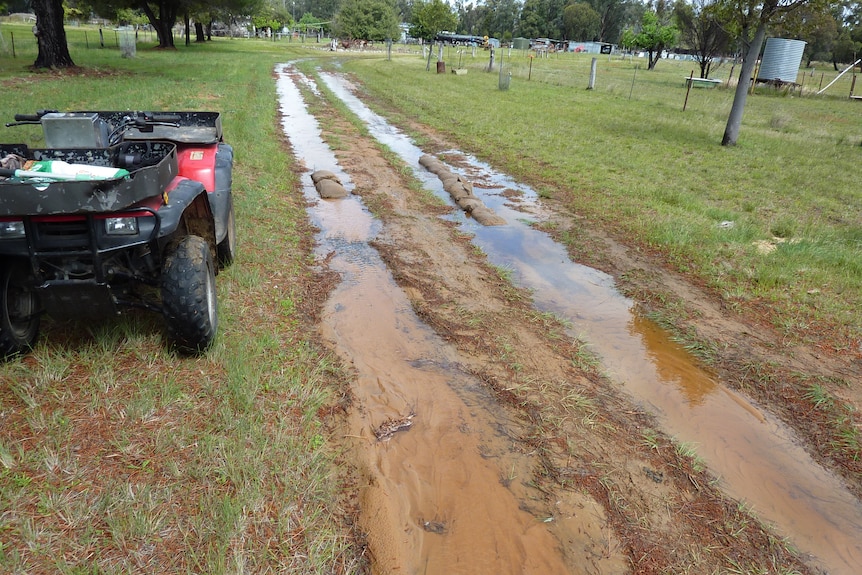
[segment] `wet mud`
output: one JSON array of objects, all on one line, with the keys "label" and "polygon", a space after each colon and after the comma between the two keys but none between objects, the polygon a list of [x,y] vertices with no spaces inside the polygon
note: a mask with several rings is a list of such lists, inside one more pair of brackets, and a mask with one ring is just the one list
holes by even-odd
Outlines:
[{"label": "wet mud", "polygon": [[[370,245],[378,226],[356,197],[332,201],[316,200],[310,168],[303,177],[310,218],[320,230],[317,238],[319,254],[327,254],[328,266],[343,278],[324,308],[321,331],[340,356],[355,371],[356,379],[351,390],[357,404],[350,417],[347,439],[364,486],[360,491],[361,518],[375,572],[444,574],[488,572],[504,574],[558,574],[587,572],[565,562],[558,540],[546,529],[542,519],[549,517],[541,493],[524,485],[524,480],[533,476],[534,460],[511,449],[515,437],[521,433],[515,420],[498,407],[479,382],[459,370],[457,353],[421,322],[375,250]],[[304,112],[295,82],[309,82],[289,67],[280,71],[278,83],[286,132],[299,158],[308,166],[330,171],[342,181],[350,180],[329,152],[305,148],[318,131],[315,120]],[[602,538],[599,506],[592,514],[586,505],[576,528],[583,534]]]},{"label": "wet mud", "polygon": [[[513,447],[525,432],[516,416],[506,410],[461,364],[467,361],[416,316],[410,302],[372,246],[381,227],[355,197],[320,201],[309,176],[313,170],[330,170],[351,189],[350,177],[338,167],[334,154],[323,146],[312,116],[304,114],[297,85],[313,88],[315,82],[288,67],[277,69],[286,131],[296,154],[308,169],[303,181],[311,218],[320,230],[317,252],[344,278],[327,303],[321,330],[345,362],[355,369],[357,408],[351,412],[348,435],[365,486],[361,495],[362,517],[377,573],[625,573],[601,507],[586,493],[556,500],[556,507],[526,480],[535,474],[537,460]],[[568,322],[568,337],[583,341],[600,360],[604,372],[641,408],[655,415],[664,432],[694,447],[726,492],[747,505],[808,557],[809,566],[836,574],[855,574],[862,561],[862,507],[837,479],[812,461],[789,429],[741,395],[727,388],[654,324],[639,315],[632,302],[619,294],[610,275],[570,261],[564,249],[533,226],[547,215],[535,193],[469,156],[452,150],[439,156],[505,224],[491,227],[478,225],[466,209],[444,217],[469,235],[491,264],[510,271],[513,283],[530,290],[534,307]],[[450,202],[442,182],[419,165],[424,152],[362,103],[342,76],[323,73],[320,78],[367,126],[373,137],[396,153],[426,188]],[[564,528],[561,519],[575,522]]]},{"label": "wet mud", "polygon": [[470,158],[458,158],[483,186],[487,203],[513,222],[509,237],[499,238],[477,228],[477,242],[495,263],[513,268],[517,283],[532,288],[536,305],[572,321],[571,335],[583,338],[600,357],[609,376],[623,385],[640,403],[659,416],[663,428],[684,443],[691,443],[730,495],[746,503],[762,519],[773,524],[799,548],[831,573],[854,574],[862,563],[862,507],[840,480],[811,459],[792,430],[702,369],[696,360],[654,323],[640,316],[630,300],[618,294],[611,277],[596,270],[568,262],[562,249],[543,234],[517,221],[530,211],[536,194],[526,192],[513,205],[505,177]]}]

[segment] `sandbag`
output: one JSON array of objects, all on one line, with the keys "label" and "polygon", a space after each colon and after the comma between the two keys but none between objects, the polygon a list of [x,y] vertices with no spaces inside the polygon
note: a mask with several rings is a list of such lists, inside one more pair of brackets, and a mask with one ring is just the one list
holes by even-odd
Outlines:
[{"label": "sandbag", "polygon": [[505,225],[506,221],[484,205],[481,200],[473,194],[473,183],[461,176],[451,172],[445,164],[433,156],[426,154],[419,158],[420,165],[424,166],[428,171],[438,176],[442,182],[443,188],[452,198],[460,208],[476,219],[480,224],[490,226]]},{"label": "sandbag", "polygon": [[448,192],[451,197],[457,202],[462,199],[466,198],[473,197],[472,193],[469,188],[465,187],[459,178],[458,180],[450,180],[448,184],[444,184],[444,190]]},{"label": "sandbag", "polygon": [[330,180],[335,182],[341,184],[340,180],[333,172],[326,170],[318,170],[311,174],[311,177],[314,184],[318,184],[318,182],[325,180]]},{"label": "sandbag", "polygon": [[441,161],[437,158],[433,156],[427,154],[420,157],[419,163],[429,171],[439,176],[447,171],[447,170]]},{"label": "sandbag", "polygon": [[317,182],[315,187],[322,198],[329,199],[334,199],[347,197],[349,195],[347,191],[338,181],[329,179],[322,179]]},{"label": "sandbag", "polygon": [[473,188],[472,183],[468,181],[461,176],[448,173],[446,177],[441,179],[444,189],[451,194],[454,192],[451,190],[458,190],[458,195],[472,195]]},{"label": "sandbag", "polygon": [[439,163],[439,160],[435,157],[428,154],[423,154],[419,160],[420,165],[427,168],[431,165]]},{"label": "sandbag", "polygon": [[461,176],[458,176],[458,180],[462,185],[469,196],[473,196],[473,183]]},{"label": "sandbag", "polygon": [[489,226],[505,225],[506,221],[501,217],[485,206],[484,206],[473,209],[470,214],[473,218],[482,225]]},{"label": "sandbag", "polygon": [[458,205],[463,211],[470,213],[476,209],[483,207],[485,207],[481,200],[477,198],[473,197],[466,197],[456,201]]}]

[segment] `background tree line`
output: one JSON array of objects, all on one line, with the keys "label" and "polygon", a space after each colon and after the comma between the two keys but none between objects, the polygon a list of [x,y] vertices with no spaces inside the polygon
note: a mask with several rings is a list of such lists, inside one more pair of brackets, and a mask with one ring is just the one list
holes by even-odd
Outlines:
[{"label": "background tree line", "polygon": [[196,41],[207,41],[212,22],[251,22],[260,28],[280,29],[304,21],[323,25],[337,37],[375,41],[400,38],[400,24],[409,23],[412,36],[428,40],[442,30],[509,40],[515,37],[607,42],[647,53],[651,70],[667,50],[685,51],[696,57],[703,78],[728,55],[742,59],[735,97],[722,145],[735,145],[747,95],[747,87],[768,31],[771,35],[806,40],[805,59],[832,62],[834,66],[855,61],[862,45],[862,0],[474,0],[455,0],[454,6],[443,0],[65,0],[4,0],[0,7],[8,12],[34,11],[38,19],[34,32],[40,48],[35,67],[74,66],[66,45],[64,23],[66,18],[103,17],[115,22],[144,18],[156,31],[160,48],[174,47],[173,29],[179,20],[185,23],[186,42],[190,42],[190,22],[195,22]]},{"label": "background tree line", "polygon": [[[160,47],[173,47],[172,29],[178,23],[193,21],[198,42],[209,36],[209,25],[216,21],[231,24],[250,22],[260,29],[322,23],[327,31],[342,37],[370,40],[400,37],[399,23],[424,26],[413,18],[435,10],[448,14],[442,21],[456,33],[490,36],[506,41],[516,37],[615,43],[660,54],[658,47],[682,49],[699,57],[702,75],[708,75],[711,59],[718,54],[740,54],[744,47],[741,35],[746,27],[739,17],[750,1],[733,0],[455,0],[453,4],[439,0],[107,0],[6,0],[0,4],[0,13],[39,11],[44,14],[79,20],[98,17],[122,24],[151,24],[157,33]],[[836,68],[842,63],[851,63],[862,50],[862,1],[830,0],[787,0],[768,28],[771,35],[801,39],[807,42],[804,56],[808,65],[812,60],[832,62]]]}]

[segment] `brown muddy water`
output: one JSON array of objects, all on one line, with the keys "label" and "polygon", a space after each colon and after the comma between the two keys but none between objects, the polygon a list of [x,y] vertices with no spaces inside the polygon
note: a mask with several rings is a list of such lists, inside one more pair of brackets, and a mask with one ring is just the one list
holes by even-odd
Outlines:
[{"label": "brown muddy water", "polygon": [[[352,409],[349,438],[355,441],[354,457],[367,486],[361,492],[362,530],[368,534],[375,572],[444,574],[488,572],[503,574],[569,574],[556,541],[538,517],[540,495],[507,478],[530,477],[533,461],[510,450],[517,427],[486,393],[479,383],[458,370],[455,352],[420,321],[378,254],[370,245],[379,225],[354,196],[339,200],[319,200],[309,175],[318,168],[332,171],[351,189],[350,177],[340,169],[332,152],[321,141],[316,120],[306,112],[297,83],[308,86],[309,80],[288,66],[278,66],[278,83],[284,129],[297,156],[307,168],[302,181],[310,218],[319,230],[316,252],[344,279],[325,305],[321,331],[358,375],[352,391],[360,409]],[[537,508],[527,512],[533,499]]]},{"label": "brown muddy water", "polygon": [[[328,304],[324,330],[360,374],[356,392],[365,408],[354,425],[358,438],[378,447],[367,451],[366,466],[377,478],[363,499],[364,515],[388,527],[390,544],[415,557],[413,569],[436,573],[466,572],[461,561],[471,554],[482,554],[481,572],[544,573],[566,572],[555,560],[558,544],[537,523],[535,514],[521,517],[517,498],[531,495],[514,493],[499,480],[501,469],[529,468],[531,463],[516,459],[505,446],[506,415],[494,412],[493,401],[451,363],[453,353],[413,316],[410,306],[369,244],[376,225],[355,199],[332,202],[318,200],[307,173],[304,181],[310,217],[321,230],[319,254],[335,253],[330,265],[345,277]],[[666,432],[693,446],[729,494],[745,502],[826,572],[835,575],[856,575],[862,562],[862,507],[837,479],[814,462],[798,445],[791,430],[710,376],[658,327],[635,313],[631,302],[618,293],[610,276],[570,261],[564,249],[529,224],[544,218],[537,194],[473,158],[453,151],[459,165],[450,168],[477,183],[475,193],[509,223],[502,227],[483,227],[458,212],[452,217],[495,264],[512,270],[514,283],[532,290],[536,307],[572,322],[571,335],[587,342],[603,362],[606,373],[658,418]],[[324,84],[367,124],[370,134],[401,157],[425,187],[449,201],[437,178],[418,165],[422,150],[357,99],[341,75],[320,74]],[[280,65],[278,85],[287,133],[298,157],[311,169],[333,169],[335,158],[322,144],[313,118],[308,116],[292,78]],[[410,417],[420,405],[409,433],[378,446],[369,430]],[[501,456],[494,464],[476,455],[485,441]],[[519,191],[518,206],[503,193]],[[479,485],[481,493],[471,493],[470,485]]]}]

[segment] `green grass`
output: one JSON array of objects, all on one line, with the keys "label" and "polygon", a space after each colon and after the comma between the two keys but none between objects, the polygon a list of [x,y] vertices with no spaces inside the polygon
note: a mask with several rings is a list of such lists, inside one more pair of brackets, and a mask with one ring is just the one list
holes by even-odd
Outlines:
[{"label": "green grass", "polygon": [[[459,146],[536,187],[544,197],[552,197],[623,238],[661,253],[680,271],[697,278],[725,297],[728,307],[758,309],[793,342],[823,340],[839,352],[859,346],[862,285],[862,200],[854,167],[862,153],[862,124],[858,123],[860,104],[847,98],[851,79],[845,76],[824,95],[777,92],[761,88],[749,97],[738,146],[728,148],[719,146],[733,97],[733,89],[692,89],[685,113],[682,108],[691,63],[662,60],[654,71],[645,70],[642,62],[605,56],[598,58],[596,89],[587,91],[590,55],[563,54],[533,61],[532,80],[527,80],[529,60],[523,53],[505,54],[504,65],[512,67],[511,89],[499,91],[496,71],[486,74],[487,53],[479,51],[476,58],[464,55],[465,75],[427,73],[418,55],[346,61],[342,68],[357,75],[382,107],[398,109],[394,117],[415,117],[450,136]],[[731,69],[725,65],[715,74],[726,81]],[[808,86],[819,85],[819,71],[814,79],[805,77]],[[824,85],[837,73],[824,70]],[[766,253],[757,246],[770,243],[775,249]]]},{"label": "green grass", "polygon": [[[281,145],[272,72],[274,63],[301,57],[337,58],[382,103],[444,132],[462,147],[629,240],[664,254],[675,268],[701,279],[724,297],[730,309],[765,309],[790,341],[827,335],[838,350],[858,350],[862,249],[862,204],[854,170],[860,151],[859,103],[847,100],[850,79],[846,76],[824,96],[758,92],[749,101],[738,147],[719,147],[732,96],[728,89],[692,90],[685,113],[683,80],[691,64],[663,61],[650,73],[636,61],[599,57],[596,89],[586,91],[591,57],[567,54],[530,62],[523,53],[503,56],[513,76],[509,91],[497,90],[497,74],[483,72],[488,53],[462,57],[467,76],[427,74],[419,54],[336,55],[285,42],[223,39],[170,51],[154,51],[144,42],[133,59],[122,59],[117,47],[96,48],[92,29],[67,30],[73,58],[85,71],[30,71],[37,52],[28,26],[0,24],[0,120],[39,109],[209,109],[222,111],[226,138],[236,149],[234,188],[238,214],[239,254],[236,264],[218,277],[221,332],[213,350],[201,359],[178,358],[164,349],[157,319],[138,314],[89,326],[48,324],[46,336],[29,357],[0,366],[0,411],[6,418],[0,432],[0,571],[131,573],[154,568],[172,572],[356,572],[361,552],[344,532],[333,503],[340,479],[332,473],[337,456],[317,415],[341,396],[339,368],[309,341],[300,316],[304,292],[298,288],[312,258],[302,243],[305,220],[302,197],[291,197],[296,182],[290,157]],[[4,140],[40,144],[37,129],[0,129]],[[775,244],[770,253],[759,252],[756,241]],[[846,443],[858,445],[858,434],[847,433]],[[680,445],[680,456],[690,457],[688,446]],[[587,408],[574,396],[571,408]]]},{"label": "green grass", "polygon": [[[282,143],[272,71],[275,63],[296,58],[298,45],[252,40],[219,40],[161,52],[140,44],[135,59],[121,59],[118,48],[100,48],[84,46],[82,30],[69,30],[72,57],[81,70],[30,71],[35,52],[28,26],[0,26],[7,49],[0,42],[0,121],[11,121],[13,113],[31,113],[40,108],[77,109],[208,109],[222,112],[225,139],[235,147],[234,187],[239,242],[237,262],[218,276],[220,333],[213,349],[202,358],[180,358],[165,348],[159,318],[133,313],[118,319],[65,325],[46,321],[42,340],[30,355],[0,366],[0,571],[75,573],[191,572],[204,573],[361,573],[362,552],[339,515],[346,512],[337,503],[342,481],[334,461],[338,454],[320,415],[336,405],[345,392],[339,366],[314,344],[301,315],[310,260],[303,198],[294,192],[293,159]],[[28,128],[1,129],[3,141],[40,145],[39,131]],[[14,31],[16,58],[8,49]]]}]

